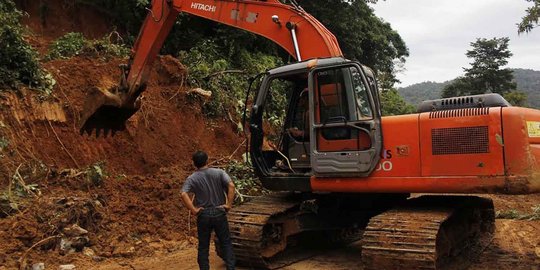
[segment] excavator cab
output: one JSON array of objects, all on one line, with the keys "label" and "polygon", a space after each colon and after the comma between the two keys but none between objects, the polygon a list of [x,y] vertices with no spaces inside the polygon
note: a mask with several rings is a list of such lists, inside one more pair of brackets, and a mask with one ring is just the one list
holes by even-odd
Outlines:
[{"label": "excavator cab", "polygon": [[309,79],[310,83],[312,108],[311,113],[311,137],[315,139],[311,147],[311,161],[314,174],[318,176],[368,176],[378,163],[382,146],[381,117],[379,113],[378,94],[377,89],[370,89],[370,85],[361,65],[356,63],[349,63],[313,69],[310,73]]},{"label": "excavator cab", "polygon": [[[313,175],[324,177],[351,176],[363,177],[369,175],[378,164],[382,147],[381,114],[377,87],[371,71],[357,63],[338,58],[330,58],[306,61],[271,70],[263,79],[252,109],[251,124],[252,141],[251,148],[252,159],[257,171],[267,179],[284,178],[300,180]],[[269,180],[273,183],[272,189],[281,189],[273,185],[279,181]],[[286,102],[276,100],[285,97]],[[284,114],[278,120],[280,113]]]}]

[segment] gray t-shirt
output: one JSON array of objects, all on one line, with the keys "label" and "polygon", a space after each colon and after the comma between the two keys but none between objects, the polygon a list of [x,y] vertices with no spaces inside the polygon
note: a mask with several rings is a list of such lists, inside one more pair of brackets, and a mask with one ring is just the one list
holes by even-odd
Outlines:
[{"label": "gray t-shirt", "polygon": [[225,204],[226,202],[225,194],[228,190],[228,186],[231,181],[231,179],[225,171],[215,168],[206,168],[198,170],[188,177],[182,188],[182,192],[191,192],[195,194],[195,200],[194,205],[197,207],[209,208],[210,207],[217,207]]}]

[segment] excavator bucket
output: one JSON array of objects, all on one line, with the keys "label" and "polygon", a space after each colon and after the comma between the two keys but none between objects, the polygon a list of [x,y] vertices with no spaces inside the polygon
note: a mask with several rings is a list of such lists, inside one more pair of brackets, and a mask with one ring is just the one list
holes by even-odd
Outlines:
[{"label": "excavator bucket", "polygon": [[81,122],[80,133],[91,135],[94,129],[96,132],[96,137],[99,137],[102,132],[106,137],[111,131],[113,136],[116,131],[125,130],[125,122],[140,108],[140,103],[138,100],[132,101],[128,101],[127,96],[116,89],[111,89],[112,91],[96,88],[92,88],[84,103],[81,118]]}]

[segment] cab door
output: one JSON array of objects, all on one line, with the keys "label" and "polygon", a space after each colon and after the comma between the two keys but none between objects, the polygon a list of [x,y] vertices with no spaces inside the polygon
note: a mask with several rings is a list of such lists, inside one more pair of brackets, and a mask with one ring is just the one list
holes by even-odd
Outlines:
[{"label": "cab door", "polygon": [[310,73],[309,82],[310,108],[314,108],[310,111],[311,163],[315,175],[319,177],[354,176],[360,177],[367,176],[374,170],[379,161],[382,148],[382,137],[380,107],[376,90],[372,92],[362,66],[358,63],[350,62],[349,63],[313,69]]}]

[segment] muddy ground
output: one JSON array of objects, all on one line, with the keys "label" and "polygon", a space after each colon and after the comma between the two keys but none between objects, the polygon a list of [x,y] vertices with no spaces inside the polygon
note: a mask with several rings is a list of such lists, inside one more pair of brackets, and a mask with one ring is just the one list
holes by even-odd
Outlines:
[{"label": "muddy ground", "polygon": [[[497,219],[495,236],[491,243],[470,265],[469,269],[473,270],[488,269],[540,269],[540,222],[536,221],[501,219]],[[158,251],[152,256],[127,259],[110,259],[97,263],[91,262],[87,259],[79,256],[73,256],[69,262],[78,265],[84,269],[110,270],[117,269],[147,269],[151,270],[170,269],[197,269],[196,254],[196,239],[189,237],[186,241],[176,242],[159,241],[152,244]],[[328,269],[331,270],[362,269],[362,264],[360,259],[361,249],[361,240],[347,246],[326,250],[318,251],[310,258],[292,264],[283,268],[289,270]],[[210,259],[212,269],[224,269],[223,261],[212,251]],[[494,200],[499,211],[512,210],[502,205],[497,202],[512,200],[511,196],[491,196]],[[540,200],[540,196],[535,195],[528,199]],[[521,204],[523,209],[535,203]],[[243,267],[239,267],[238,269],[250,269]]]},{"label": "muddy ground", "polygon": [[[207,119],[201,109],[204,99],[188,94],[184,79],[187,70],[173,57],[160,57],[154,66],[143,108],[130,120],[127,131],[113,137],[99,138],[78,135],[78,123],[84,98],[92,87],[107,88],[117,83],[120,72],[118,66],[126,59],[96,59],[82,56],[66,60],[59,60],[43,63],[57,82],[53,96],[43,102],[29,91],[0,96],[0,136],[10,141],[0,154],[0,191],[11,189],[27,194],[15,200],[16,210],[9,205],[0,212],[0,270],[15,269],[41,262],[49,269],[57,269],[59,265],[74,264],[80,269],[197,269],[194,220],[180,203],[179,188],[192,169],[189,154],[198,149],[208,150],[214,161],[229,157],[244,141],[236,129],[236,124],[225,118]],[[103,15],[91,10],[79,9],[62,0],[45,0],[41,1],[17,1],[29,14],[24,21],[34,33],[27,38],[42,54],[46,53],[48,44],[66,32],[83,31],[87,37],[99,38],[113,29]],[[498,219],[495,239],[469,269],[540,269],[540,221]],[[348,246],[319,252],[309,259],[289,265],[284,269],[362,269],[360,260],[361,244],[357,242]],[[540,195],[525,196],[492,196],[498,211],[516,210],[523,214],[532,213],[532,208],[540,205]],[[69,239],[63,237],[75,224],[87,231]],[[82,242],[72,250],[62,248],[62,241],[75,239]],[[45,25],[39,12],[40,2],[49,4]],[[211,259],[214,269],[224,269],[218,257],[213,253]]]}]

